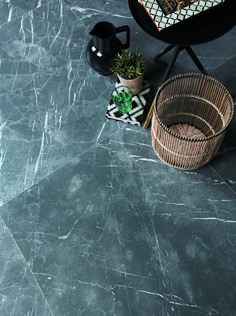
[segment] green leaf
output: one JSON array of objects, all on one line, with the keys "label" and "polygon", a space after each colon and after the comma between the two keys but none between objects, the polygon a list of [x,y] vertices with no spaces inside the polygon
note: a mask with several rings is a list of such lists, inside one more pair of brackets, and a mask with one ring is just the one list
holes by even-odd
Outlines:
[{"label": "green leaf", "polygon": [[139,76],[140,76],[144,69],[144,61],[140,52],[136,49],[134,55],[131,51],[123,50],[119,53],[117,53],[115,58],[114,61],[114,66],[110,69],[114,74],[118,74],[122,77],[131,78],[135,78]]}]

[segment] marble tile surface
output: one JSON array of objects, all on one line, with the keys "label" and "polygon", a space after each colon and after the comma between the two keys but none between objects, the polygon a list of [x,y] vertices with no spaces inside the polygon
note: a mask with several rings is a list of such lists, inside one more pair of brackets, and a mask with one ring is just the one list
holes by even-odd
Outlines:
[{"label": "marble tile surface", "polygon": [[152,152],[147,154],[150,147],[146,134],[126,128],[98,144],[65,166],[26,191],[2,207],[1,214],[7,226],[16,240],[54,315],[154,315],[158,309],[160,315],[232,315],[234,307],[236,273],[234,260],[236,255],[235,222],[235,195],[221,178],[217,176],[212,168],[191,172],[184,172],[172,169],[157,160]]},{"label": "marble tile surface", "polygon": [[[40,315],[73,316],[82,315],[159,316],[235,316],[236,282],[236,213],[236,169],[235,165],[236,147],[236,123],[234,117],[221,147],[214,159],[205,167],[195,171],[182,171],[171,168],[158,159],[152,148],[150,131],[107,120],[105,115],[111,92],[116,80],[114,76],[102,77],[88,66],[85,56],[86,47],[90,37],[89,32],[96,23],[104,20],[112,22],[116,26],[129,25],[131,30],[131,50],[138,46],[146,60],[146,78],[152,83],[154,91],[158,86],[168,60],[168,55],[163,56],[162,62],[154,64],[150,59],[166,45],[144,33],[133,20],[126,0],[5,0],[0,2],[0,281],[0,316]],[[236,96],[236,63],[235,48],[236,28],[215,41],[193,48],[209,73],[227,87],[235,100]],[[172,73],[195,72],[195,67],[183,51],[178,58]]]}]

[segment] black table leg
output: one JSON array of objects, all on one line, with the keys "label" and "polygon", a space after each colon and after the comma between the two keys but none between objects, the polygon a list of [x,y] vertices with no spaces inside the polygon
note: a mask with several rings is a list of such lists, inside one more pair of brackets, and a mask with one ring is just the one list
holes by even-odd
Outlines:
[{"label": "black table leg", "polygon": [[180,46],[172,44],[162,50],[155,56],[153,58],[154,63],[156,61],[161,57],[170,51],[171,49],[176,48],[172,61],[169,63],[167,68],[166,73],[168,72],[167,76],[164,75],[165,79],[166,80],[169,74],[173,67],[175,61],[177,57],[180,50],[186,49],[186,50],[193,61],[197,67],[200,71],[202,73],[206,75],[208,75],[208,74],[204,67],[201,63],[193,50],[190,46]]},{"label": "black table leg", "polygon": [[195,64],[198,68],[202,74],[208,75],[208,74],[204,67],[199,60],[193,50],[190,46],[186,46],[185,48],[188,53],[193,61],[194,61]]}]

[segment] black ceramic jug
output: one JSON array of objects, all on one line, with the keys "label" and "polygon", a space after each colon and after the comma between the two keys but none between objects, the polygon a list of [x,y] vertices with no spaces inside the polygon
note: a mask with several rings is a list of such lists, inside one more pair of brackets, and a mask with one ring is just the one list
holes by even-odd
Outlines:
[{"label": "black ceramic jug", "polygon": [[[115,26],[111,23],[103,21],[96,24],[90,34],[92,37],[87,46],[86,52],[86,56],[88,64],[97,72],[102,75],[110,75],[111,73],[110,68],[113,66],[116,53],[120,51],[129,47],[130,43],[130,29],[128,25],[123,26],[115,28]],[[116,33],[126,32],[126,41],[124,44],[116,37]]]}]

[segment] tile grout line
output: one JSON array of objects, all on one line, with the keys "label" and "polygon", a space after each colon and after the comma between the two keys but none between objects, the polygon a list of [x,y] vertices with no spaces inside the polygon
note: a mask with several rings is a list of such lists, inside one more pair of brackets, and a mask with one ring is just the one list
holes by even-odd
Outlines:
[{"label": "tile grout line", "polygon": [[210,167],[215,174],[216,174],[219,179],[221,179],[230,190],[232,193],[236,195],[236,191],[227,183],[225,179],[221,176],[220,175],[211,165]]},{"label": "tile grout line", "polygon": [[12,201],[16,199],[22,194],[35,187],[39,185],[39,183],[56,173],[58,171],[65,167],[71,163],[79,157],[85,154],[93,148],[95,147],[103,141],[104,141],[110,137],[111,137],[119,131],[119,129],[110,134],[103,139],[100,140],[101,136],[106,124],[106,122],[104,122],[100,131],[94,143],[89,147],[82,152],[78,154],[74,157],[69,160],[59,167],[51,172],[40,179],[35,183],[32,183],[16,195],[10,199],[5,201],[5,202],[0,201],[0,217],[1,215],[1,208],[5,205],[9,204]]},{"label": "tile grout line", "polygon": [[0,214],[0,218],[2,222],[6,228],[15,245],[17,250],[19,251],[22,256],[22,260],[25,262],[26,266],[31,274],[33,278],[33,279],[36,283],[36,284],[40,291],[43,297],[44,298],[50,312],[52,316],[54,315],[52,311],[48,301],[45,296],[42,289],[39,284],[36,278],[27,261],[21,250],[16,241],[8,226],[6,224],[4,220]]}]

